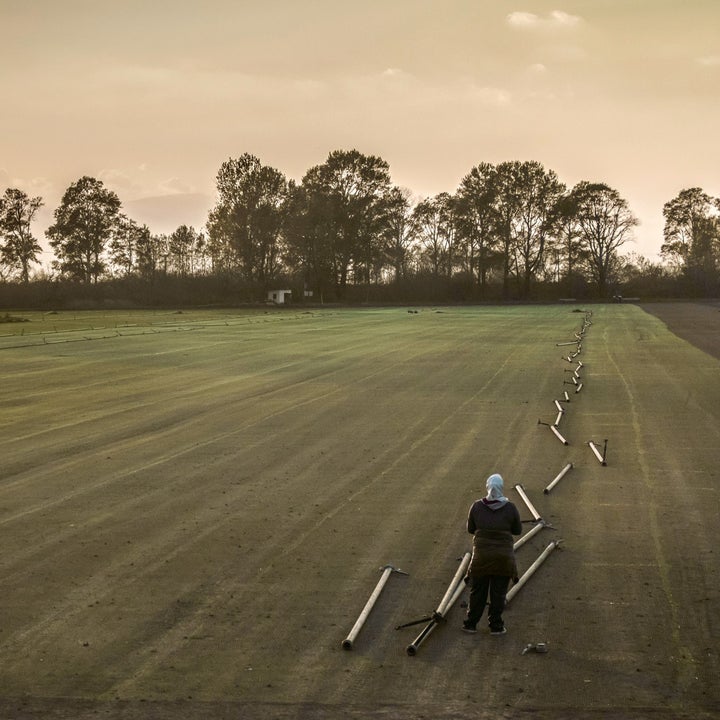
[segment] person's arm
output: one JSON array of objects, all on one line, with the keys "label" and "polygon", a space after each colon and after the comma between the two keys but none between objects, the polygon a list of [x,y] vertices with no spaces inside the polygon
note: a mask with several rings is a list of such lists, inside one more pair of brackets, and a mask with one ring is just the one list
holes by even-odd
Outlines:
[{"label": "person's arm", "polygon": [[513,514],[511,528],[511,533],[514,535],[522,535],[522,526],[519,512],[514,504],[512,504]]},{"label": "person's arm", "polygon": [[467,522],[467,529],[468,533],[474,535],[477,528],[473,515],[474,503],[469,511]]}]

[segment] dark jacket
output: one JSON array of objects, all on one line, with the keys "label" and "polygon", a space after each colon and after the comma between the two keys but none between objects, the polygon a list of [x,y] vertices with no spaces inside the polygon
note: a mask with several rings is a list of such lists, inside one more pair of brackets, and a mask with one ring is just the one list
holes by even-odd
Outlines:
[{"label": "dark jacket", "polygon": [[473,535],[473,552],[468,574],[474,577],[485,575],[500,575],[517,579],[518,575],[513,546],[513,535],[521,535],[522,529],[519,513],[515,505],[509,501],[493,510],[491,505],[482,499],[475,502],[470,509],[467,522],[467,531]]}]

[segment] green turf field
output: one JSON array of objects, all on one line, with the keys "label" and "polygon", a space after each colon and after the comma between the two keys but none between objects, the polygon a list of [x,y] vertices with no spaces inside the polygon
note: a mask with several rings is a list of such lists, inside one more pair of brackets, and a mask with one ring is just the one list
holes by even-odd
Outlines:
[{"label": "green turf field", "polygon": [[[127,702],[179,702],[174,717],[220,716],[222,707],[246,717],[426,717],[505,717],[501,714],[532,710],[539,717],[582,717],[580,711],[692,713],[695,718],[718,709],[719,554],[716,548],[720,454],[720,362],[671,334],[659,320],[630,305],[552,306],[234,311],[9,313],[30,322],[0,324],[2,375],[0,510],[0,707],[49,703],[71,718],[83,699],[105,717],[130,717]],[[486,476],[500,471],[525,520],[532,518],[512,486],[521,482],[545,521],[552,523],[517,552],[522,572],[553,539],[563,541],[507,609],[508,636],[462,635],[459,605],[412,659],[404,651],[419,629],[394,629],[435,609],[471,539],[463,529],[468,506],[483,493]],[[350,653],[340,646],[388,562],[410,573],[392,577]],[[571,397],[558,428],[570,444],[563,446],[548,428],[564,391]],[[577,359],[567,360],[573,342],[586,317],[590,319]],[[607,441],[607,467],[601,466],[586,443]],[[549,495],[542,490],[569,461],[575,466]],[[548,642],[547,655],[519,655],[525,643]],[[581,393],[571,380],[580,360]]]}]

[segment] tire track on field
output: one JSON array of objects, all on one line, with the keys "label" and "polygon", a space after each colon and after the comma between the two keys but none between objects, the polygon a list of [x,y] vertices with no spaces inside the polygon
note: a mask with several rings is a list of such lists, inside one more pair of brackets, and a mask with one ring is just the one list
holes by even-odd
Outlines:
[{"label": "tire track on field", "polygon": [[[687,659],[680,667],[679,682],[682,689],[688,688],[697,676],[697,660],[689,647],[684,644],[680,635],[680,607],[674,596],[671,581],[672,565],[663,549],[663,534],[661,530],[661,523],[657,513],[657,505],[653,500],[648,503],[650,536],[652,540],[657,567],[672,619],[672,628],[671,633],[673,642],[678,649],[678,657],[683,657]],[[637,460],[640,467],[642,480],[649,497],[653,498],[654,485],[651,481],[652,473],[645,452],[640,449],[644,448],[642,428],[637,408],[637,403],[633,390],[610,350],[606,330],[603,336],[607,357],[622,383],[629,401],[628,407],[633,435],[633,446],[638,448]]]}]

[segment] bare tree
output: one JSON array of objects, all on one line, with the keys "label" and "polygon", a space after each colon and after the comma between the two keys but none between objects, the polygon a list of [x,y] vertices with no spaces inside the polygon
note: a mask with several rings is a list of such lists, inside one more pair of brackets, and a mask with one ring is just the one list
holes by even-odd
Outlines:
[{"label": "bare tree", "polygon": [[391,264],[393,269],[395,283],[405,277],[409,261],[412,255],[412,245],[415,235],[415,230],[412,209],[411,191],[405,188],[393,187],[389,192],[386,202],[385,245],[384,256]]},{"label": "bare tree", "polygon": [[168,252],[169,264],[172,271],[181,276],[193,275],[197,255],[199,250],[203,243],[203,237],[191,226],[181,225],[168,237]]},{"label": "bare tree", "polygon": [[572,191],[577,204],[576,215],[581,237],[587,248],[588,254],[587,259],[589,272],[601,297],[606,296],[612,276],[619,266],[618,249],[631,239],[633,228],[638,225],[638,221],[629,208],[627,201],[622,198],[617,191],[602,183],[592,183],[583,180],[575,186]]},{"label": "bare tree", "polygon": [[117,268],[126,276],[130,276],[136,269],[137,245],[139,239],[146,228],[142,228],[133,220],[121,213],[118,217],[108,248],[110,259],[113,266]]},{"label": "bare tree", "polygon": [[482,297],[485,293],[488,273],[498,261],[497,245],[498,237],[496,230],[496,212],[497,172],[495,167],[488,163],[481,163],[470,171],[462,180],[456,195],[456,215],[459,239],[466,259],[466,269],[471,277],[477,277],[477,281]]},{"label": "bare tree", "polygon": [[569,297],[575,295],[575,283],[580,270],[587,255],[581,234],[577,216],[578,212],[577,197],[569,190],[559,198],[555,206],[553,213],[554,218],[553,222],[554,230],[553,236],[550,240],[550,251],[555,259],[556,265],[553,278],[556,283],[563,283],[560,279],[564,277],[564,287]]},{"label": "bare tree", "polygon": [[413,212],[413,221],[421,255],[429,266],[433,276],[437,278],[443,276],[449,278],[452,274],[454,255],[454,244],[456,232],[455,219],[453,210],[454,198],[447,193],[441,193],[436,196],[424,200],[417,204]]},{"label": "bare tree", "polygon": [[168,238],[164,235],[152,235],[147,226],[143,226],[140,230],[135,246],[135,265],[140,276],[146,280],[152,285],[159,274],[167,273],[168,253]]},{"label": "bare tree", "polygon": [[513,228],[512,246],[514,257],[514,263],[521,284],[523,297],[529,297],[532,279],[543,266],[545,258],[545,244],[554,224],[554,209],[565,188],[553,170],[545,170],[539,162],[525,162],[518,166],[516,193],[518,201],[517,212],[512,224]]}]

